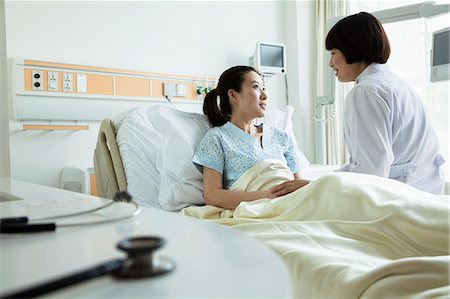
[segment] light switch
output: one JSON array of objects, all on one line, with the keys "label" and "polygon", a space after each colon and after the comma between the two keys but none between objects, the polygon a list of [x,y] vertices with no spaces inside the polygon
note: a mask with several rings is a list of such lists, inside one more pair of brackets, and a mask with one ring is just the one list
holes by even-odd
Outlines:
[{"label": "light switch", "polygon": [[77,92],[80,93],[86,93],[87,91],[87,82],[86,75],[84,74],[77,74]]},{"label": "light switch", "polygon": [[186,85],[184,84],[176,84],[176,96],[178,96],[182,97],[186,96]]}]

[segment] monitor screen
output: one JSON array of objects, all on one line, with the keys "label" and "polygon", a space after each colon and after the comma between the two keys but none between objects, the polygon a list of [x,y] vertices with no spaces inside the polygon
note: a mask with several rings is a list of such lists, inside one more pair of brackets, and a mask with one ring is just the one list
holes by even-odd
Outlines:
[{"label": "monitor screen", "polygon": [[261,66],[278,67],[284,67],[283,54],[283,47],[274,45],[260,44],[260,62]]},{"label": "monitor screen", "polygon": [[434,36],[433,45],[433,50],[434,48],[433,54],[432,65],[435,66],[441,65],[448,64],[450,63],[450,54],[449,50],[450,40],[450,31],[448,30],[446,31],[440,32],[435,34]]}]

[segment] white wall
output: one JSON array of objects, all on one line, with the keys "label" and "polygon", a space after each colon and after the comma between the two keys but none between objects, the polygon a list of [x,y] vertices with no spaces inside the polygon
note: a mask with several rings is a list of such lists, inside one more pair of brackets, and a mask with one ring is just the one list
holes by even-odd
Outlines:
[{"label": "white wall", "polygon": [[10,176],[9,140],[8,103],[7,92],[8,88],[7,82],[6,43],[5,20],[5,11],[4,2],[0,0],[0,178]]},{"label": "white wall", "polygon": [[[215,2],[207,1],[193,2],[187,1],[179,2],[169,1],[131,2],[101,1],[97,2],[55,1],[6,1],[7,56],[38,60],[176,74],[217,76],[228,67],[239,64],[248,64],[248,57],[253,53],[256,42],[260,40],[292,44],[287,38],[295,38],[294,44],[300,52],[299,57],[291,49],[287,56],[291,102],[297,110],[295,117],[295,131],[299,144],[311,160],[312,152],[310,113],[311,90],[309,81],[311,64],[308,44],[312,29],[309,15],[315,2],[275,1],[248,2],[234,1]],[[60,171],[64,165],[71,163],[91,163],[97,135],[98,123],[88,123],[91,127],[90,132],[24,132],[19,130],[21,122],[10,119],[11,174],[12,178],[58,187]],[[268,80],[269,109],[281,107],[285,104],[285,90],[283,77],[275,77]],[[285,7],[293,3],[298,9],[286,19],[290,10]],[[297,32],[306,34],[299,39],[293,35]],[[296,21],[299,15],[307,21]]]},{"label": "white wall", "polygon": [[288,82],[289,102],[294,108],[293,121],[294,125],[293,129],[299,146],[309,160],[314,163],[314,126],[312,116],[316,94],[316,90],[314,82],[316,77],[315,18],[315,6],[314,1],[287,1],[285,8],[285,21],[286,45],[288,56],[288,72],[287,70]]}]

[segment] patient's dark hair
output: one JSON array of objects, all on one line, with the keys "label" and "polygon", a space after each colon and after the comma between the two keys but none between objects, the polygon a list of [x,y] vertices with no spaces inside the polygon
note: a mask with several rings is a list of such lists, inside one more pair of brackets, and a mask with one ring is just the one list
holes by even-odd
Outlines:
[{"label": "patient's dark hair", "polygon": [[249,72],[253,71],[259,74],[254,68],[247,66],[235,66],[224,71],[220,77],[216,88],[211,90],[205,97],[203,105],[203,112],[208,118],[213,127],[221,126],[231,119],[231,107],[228,95],[228,92],[231,88],[237,92],[241,92],[242,85],[245,80],[245,74]]},{"label": "patient's dark hair", "polygon": [[345,57],[348,64],[359,62],[364,62],[369,64],[374,62],[382,64],[386,63],[390,55],[390,44],[387,36],[379,20],[369,13],[361,12],[357,14],[351,15],[342,19],[334,25],[327,35],[325,42],[327,50],[337,49],[341,51]]}]

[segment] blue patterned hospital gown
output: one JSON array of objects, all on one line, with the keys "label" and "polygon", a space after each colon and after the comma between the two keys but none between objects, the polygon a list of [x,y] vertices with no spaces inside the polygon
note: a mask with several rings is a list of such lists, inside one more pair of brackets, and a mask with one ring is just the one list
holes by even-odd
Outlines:
[{"label": "blue patterned hospital gown", "polygon": [[273,127],[264,127],[262,140],[263,148],[255,137],[245,132],[230,122],[228,122],[222,126],[210,129],[204,137],[198,146],[192,160],[200,170],[204,166],[220,172],[223,176],[223,187],[227,189],[245,172],[259,162],[265,159],[276,159],[286,163],[293,173],[299,172],[298,158],[293,142],[284,131]]}]

